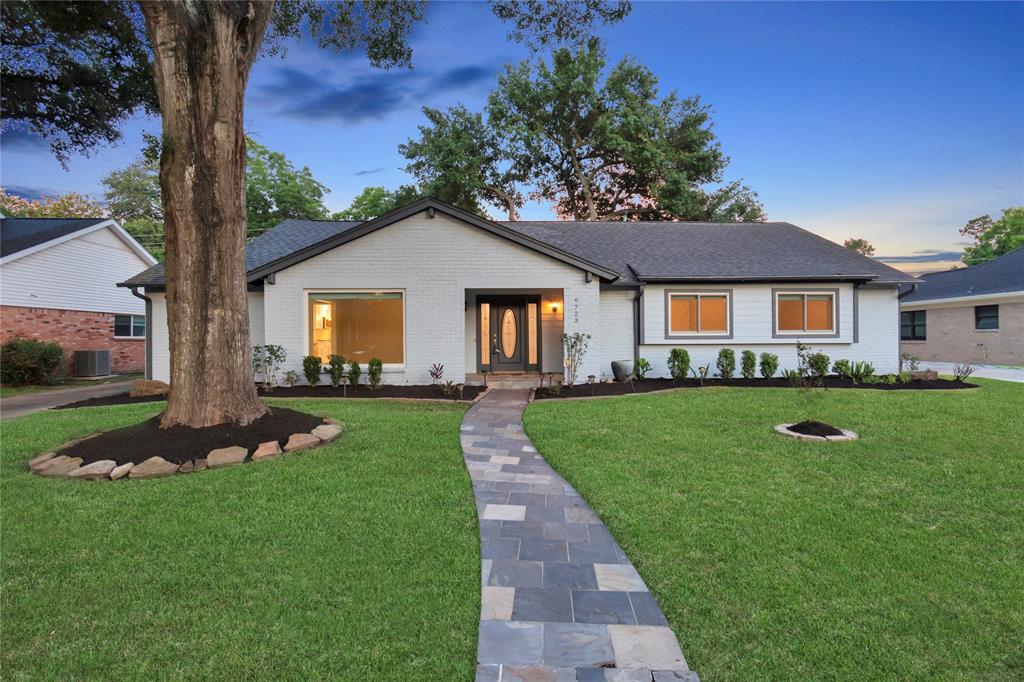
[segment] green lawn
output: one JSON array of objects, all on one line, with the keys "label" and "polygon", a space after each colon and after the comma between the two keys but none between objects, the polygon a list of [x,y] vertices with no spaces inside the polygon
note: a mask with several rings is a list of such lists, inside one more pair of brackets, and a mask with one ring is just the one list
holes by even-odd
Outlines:
[{"label": "green lawn", "polygon": [[4,679],[235,679],[472,680],[479,608],[479,543],[472,491],[459,446],[458,427],[465,408],[455,404],[288,400],[287,406],[343,420],[348,428],[338,443],[284,459],[161,480],[93,483],[46,479],[29,474],[24,464],[30,456],[84,433],[127,425],[157,412],[163,403],[49,412],[7,422],[2,426],[2,649],[0,661]]},{"label": "green lawn", "polygon": [[[982,390],[945,392],[815,391],[813,395],[786,389],[714,389],[599,400],[532,403],[526,414],[526,430],[545,457],[592,505],[630,555],[676,629],[691,666],[706,680],[1024,680],[1024,385],[978,379]],[[772,433],[773,424],[815,417],[860,432],[858,443],[797,443]]]}]

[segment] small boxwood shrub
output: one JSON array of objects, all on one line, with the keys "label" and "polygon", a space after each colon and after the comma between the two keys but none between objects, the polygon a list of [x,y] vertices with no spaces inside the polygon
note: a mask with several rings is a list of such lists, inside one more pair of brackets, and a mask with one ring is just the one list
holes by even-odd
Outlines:
[{"label": "small boxwood shrub", "polygon": [[834,362],[832,369],[833,373],[843,378],[852,380],[853,370],[850,361],[846,359],[839,359]]},{"label": "small boxwood shrub", "polygon": [[684,379],[688,376],[690,370],[691,362],[690,356],[687,350],[682,348],[673,348],[670,352],[668,363],[670,374],[674,381]]},{"label": "small boxwood shrub", "polygon": [[0,350],[0,379],[3,383],[17,386],[28,385],[42,385],[53,384],[64,376],[65,364],[63,351],[59,343],[19,338],[15,338],[3,344]]},{"label": "small boxwood shrub", "polygon": [[733,350],[729,348],[722,348],[718,354],[716,365],[720,378],[725,379],[731,379],[736,369],[736,363],[735,354]]},{"label": "small boxwood shrub", "polygon": [[349,366],[347,375],[350,383],[354,387],[359,385],[359,381],[361,374],[361,368],[358,362],[352,362]]},{"label": "small boxwood shrub", "polygon": [[772,378],[778,370],[779,366],[779,359],[777,355],[772,353],[764,352],[760,356],[759,367],[760,373],[763,378],[768,379]]},{"label": "small boxwood shrub", "polygon": [[828,374],[831,362],[828,355],[819,352],[812,354],[808,357],[808,367],[813,376],[818,379],[822,379]]},{"label": "small boxwood shrub", "polygon": [[754,352],[749,350],[744,350],[741,355],[741,373],[744,379],[751,379],[755,378],[757,358]]},{"label": "small boxwood shrub", "polygon": [[381,384],[383,364],[379,358],[372,358],[368,363],[367,374],[370,386],[375,389]]},{"label": "small boxwood shrub", "polygon": [[332,387],[337,388],[340,384],[346,373],[345,365],[346,361],[344,357],[332,353],[329,357],[328,374],[329,374]]},{"label": "small boxwood shrub", "polygon": [[302,362],[303,372],[309,386],[316,386],[320,383],[321,377],[321,357],[309,355],[304,357]]}]

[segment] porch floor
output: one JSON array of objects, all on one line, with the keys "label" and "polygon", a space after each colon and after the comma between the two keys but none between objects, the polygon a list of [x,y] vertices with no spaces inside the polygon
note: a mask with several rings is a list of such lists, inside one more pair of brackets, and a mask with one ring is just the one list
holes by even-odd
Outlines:
[{"label": "porch floor", "polygon": [[514,373],[487,373],[485,383],[485,375],[481,373],[466,373],[465,384],[469,386],[487,385],[494,388],[509,389],[522,389],[539,388],[543,379],[546,386],[549,377],[537,372],[516,372]]}]

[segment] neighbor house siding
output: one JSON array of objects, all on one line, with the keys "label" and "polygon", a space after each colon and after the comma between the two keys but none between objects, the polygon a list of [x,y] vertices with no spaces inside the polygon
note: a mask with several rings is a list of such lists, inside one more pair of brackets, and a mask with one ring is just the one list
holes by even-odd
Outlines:
[{"label": "neighbor house siding", "polygon": [[[819,283],[807,285],[748,284],[719,286],[707,285],[691,286],[679,285],[646,287],[643,299],[644,319],[644,336],[639,355],[652,362],[652,376],[668,376],[668,355],[673,347],[687,348],[694,366],[711,365],[714,374],[714,364],[720,348],[729,347],[736,351],[738,368],[740,351],[747,350],[774,353],[780,357],[780,369],[797,367],[796,338],[778,338],[773,335],[773,289],[799,289],[814,291],[838,288],[838,336],[825,338],[807,335],[798,339],[835,359],[841,358],[871,362],[878,373],[898,371],[899,336],[897,288],[860,288],[857,292],[858,321],[855,342],[854,313],[854,287],[850,284]],[[690,338],[683,340],[666,337],[665,289],[674,290],[732,291],[732,306],[731,339]]]},{"label": "neighbor house siding", "polygon": [[[428,366],[438,362],[446,367],[446,379],[462,381],[471,361],[466,336],[466,290],[557,289],[565,295],[559,313],[566,332],[583,331],[598,339],[600,294],[597,277],[587,284],[583,271],[438,213],[432,220],[423,212],[276,273],[276,284],[265,284],[263,296],[264,342],[283,345],[288,355],[280,374],[292,369],[301,374],[302,357],[308,353],[306,292],[339,289],[379,289],[402,290],[405,296],[405,366],[385,369],[385,383],[429,383]],[[169,372],[166,339],[166,313],[162,294],[150,294],[154,302],[154,378],[167,380]],[[580,371],[581,376],[600,373],[598,357],[591,352]],[[551,337],[552,319],[543,320],[545,339]],[[550,350],[546,339],[543,351],[547,356]]]},{"label": "neighbor house siding", "polygon": [[[927,361],[1016,365],[1024,365],[1024,295],[1014,298],[1002,297],[995,299],[980,297],[975,301],[968,302],[924,304],[907,303],[903,305],[902,311],[927,310],[926,339],[922,341],[901,341],[901,351]],[[999,305],[999,330],[975,330],[975,305],[993,305]]]},{"label": "neighbor house siding", "polygon": [[102,228],[7,262],[0,266],[0,305],[109,313],[144,314],[144,302],[133,296],[128,289],[116,287],[117,283],[128,279],[149,267],[150,263],[145,261],[109,228]]}]

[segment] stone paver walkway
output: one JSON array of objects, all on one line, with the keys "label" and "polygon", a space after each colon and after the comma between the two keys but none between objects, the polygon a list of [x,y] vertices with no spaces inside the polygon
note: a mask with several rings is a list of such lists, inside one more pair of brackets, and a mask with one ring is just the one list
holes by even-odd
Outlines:
[{"label": "stone paver walkway", "polygon": [[655,682],[682,680],[697,682],[699,677],[688,668],[676,638],[640,576],[606,528],[577,492],[548,465],[524,433],[521,417],[528,400],[529,390],[492,390],[467,413],[460,428],[463,451],[473,484],[480,521],[482,554],[482,607],[479,628],[477,682]]}]

